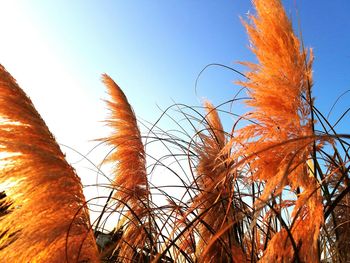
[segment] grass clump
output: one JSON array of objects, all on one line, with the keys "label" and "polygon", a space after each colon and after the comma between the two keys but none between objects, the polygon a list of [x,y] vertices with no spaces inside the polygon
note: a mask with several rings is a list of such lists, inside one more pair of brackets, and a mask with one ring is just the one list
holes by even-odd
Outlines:
[{"label": "grass clump", "polygon": [[[105,159],[112,165],[109,183],[98,185],[108,193],[95,199],[103,199],[96,222],[90,224],[87,206],[94,200],[85,201],[80,180],[67,162],[50,132],[30,101],[3,67],[0,76],[1,107],[0,144],[2,155],[0,207],[0,257],[6,261],[74,262],[346,262],[350,260],[349,245],[350,214],[349,143],[350,135],[336,133],[336,125],[347,116],[348,109],[333,125],[314,105],[312,94],[312,50],[306,50],[293,31],[292,26],[279,0],[253,0],[257,15],[249,15],[249,22],[244,22],[258,63],[243,62],[248,68],[244,81],[237,82],[245,92],[245,97],[236,97],[216,107],[206,100],[202,108],[176,104],[170,106],[154,124],[141,123],[148,129],[147,134],[141,135],[136,117],[122,90],[108,75],[102,75],[110,96],[107,104],[111,113],[106,123],[113,129],[113,134],[101,140],[112,148]],[[249,107],[249,112],[238,116],[224,107],[242,102]],[[174,130],[164,131],[159,123],[167,117],[178,127]],[[220,117],[227,114],[234,120],[229,130],[224,130]],[[167,176],[168,185],[157,185],[156,176]],[[153,156],[146,150],[153,147],[162,150],[160,156]],[[106,231],[105,224],[112,224],[114,231]]]}]

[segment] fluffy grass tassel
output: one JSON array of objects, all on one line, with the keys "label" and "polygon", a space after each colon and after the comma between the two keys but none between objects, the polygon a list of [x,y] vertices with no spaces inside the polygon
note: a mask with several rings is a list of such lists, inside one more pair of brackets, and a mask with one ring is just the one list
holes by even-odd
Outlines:
[{"label": "fluffy grass tassel", "polygon": [[146,170],[145,165],[145,152],[137,122],[135,115],[123,92],[120,88],[108,75],[104,74],[102,79],[108,90],[111,100],[107,101],[110,111],[110,116],[106,123],[113,129],[113,134],[104,140],[114,148],[108,159],[114,166],[113,171],[114,177],[113,186],[116,191],[114,197],[117,203],[117,208],[127,211],[122,225],[123,233],[117,249],[119,258],[123,259],[123,262],[130,262],[140,255],[142,250],[147,249],[148,253],[151,249],[152,244],[149,243],[153,240],[149,237],[152,231],[148,220],[149,208],[149,190]]},{"label": "fluffy grass tassel", "polygon": [[0,65],[0,163],[1,167],[0,174],[1,205],[2,209],[0,220],[0,257],[2,262],[98,262],[98,254],[91,227],[80,180],[72,168],[66,161],[59,147],[30,100],[6,70]]},{"label": "fluffy grass tassel", "polygon": [[266,182],[264,191],[256,205],[260,206],[269,202],[269,198],[278,196],[286,186],[290,187],[297,197],[292,215],[293,221],[289,227],[290,235],[285,227],[275,235],[269,243],[261,262],[292,262],[297,259],[306,262],[318,262],[317,244],[320,226],[323,222],[323,213],[322,202],[317,182],[307,165],[307,160],[312,152],[313,123],[310,118],[311,108],[310,102],[312,53],[307,57],[307,51],[303,50],[300,43],[284,10],[280,0],[253,0],[257,14],[250,16],[251,23],[244,23],[251,41],[251,48],[258,60],[258,64],[242,63],[249,67],[251,71],[247,73],[248,80],[239,84],[246,87],[251,98],[245,103],[253,109],[247,116],[254,122],[239,130],[231,143],[235,143],[240,150],[232,158],[240,156],[248,156],[242,164],[248,166],[252,173],[251,180]]}]

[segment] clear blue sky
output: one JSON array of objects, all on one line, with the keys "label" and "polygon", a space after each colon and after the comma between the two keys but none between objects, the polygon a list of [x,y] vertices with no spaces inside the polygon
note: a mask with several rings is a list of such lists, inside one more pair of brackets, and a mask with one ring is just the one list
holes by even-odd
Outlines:
[{"label": "clear blue sky", "polygon": [[[201,98],[205,97],[217,104],[231,98],[238,88],[233,82],[239,77],[224,69],[214,68],[207,70],[200,80],[197,97],[194,90],[194,82],[201,69],[208,63],[221,63],[245,71],[236,61],[253,61],[254,57],[247,48],[248,40],[238,16],[245,18],[248,11],[253,12],[250,1],[246,0],[169,0],[165,1],[157,0],[102,0],[98,1],[86,0],[34,0],[10,1],[0,0],[0,7],[0,63],[6,67],[32,99],[59,142],[66,143],[85,152],[84,142],[89,139],[99,138],[104,126],[96,121],[104,119],[106,111],[100,99],[105,96],[105,90],[100,81],[100,73],[108,73],[124,90],[137,115],[152,122],[160,115],[156,103],[164,108],[174,101],[198,106]],[[326,113],[339,94],[350,88],[349,64],[350,60],[350,21],[348,17],[350,10],[350,0],[321,1],[317,0],[285,0],[283,2],[296,27],[299,19],[306,47],[313,47],[315,55],[314,72],[314,95],[316,99],[316,105]],[[335,112],[334,118],[347,107],[348,94],[340,103]],[[294,13],[297,7],[299,16]]]}]

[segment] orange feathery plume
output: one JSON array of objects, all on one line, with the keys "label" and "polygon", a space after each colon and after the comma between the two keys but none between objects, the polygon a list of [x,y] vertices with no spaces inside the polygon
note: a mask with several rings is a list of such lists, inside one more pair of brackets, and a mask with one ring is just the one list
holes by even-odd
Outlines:
[{"label": "orange feathery plume", "polygon": [[[289,185],[293,190],[300,188],[304,190],[298,196],[294,210],[294,223],[291,230],[297,246],[300,259],[306,262],[318,262],[317,243],[320,226],[323,221],[322,203],[316,180],[307,167],[307,159],[310,153],[313,132],[310,117],[311,108],[310,102],[312,52],[307,61],[307,52],[301,49],[300,42],[293,32],[292,26],[284,10],[280,0],[252,0],[257,12],[257,16],[250,16],[252,24],[244,23],[251,41],[252,49],[258,60],[258,64],[245,63],[251,70],[247,75],[248,80],[239,84],[246,87],[251,98],[245,103],[254,109],[247,115],[255,122],[238,131],[234,140],[240,148],[232,157],[249,156],[244,164],[248,163],[253,175],[252,179],[266,182],[265,190],[261,197],[263,202],[267,200],[269,196],[279,194],[285,186]],[[282,237],[288,239],[284,233],[278,233],[269,244],[262,261],[264,262],[289,261],[284,255],[291,253],[283,253],[276,247],[286,243]],[[292,248],[289,240],[285,248],[289,252]]]},{"label": "orange feathery plume", "polygon": [[[199,157],[199,161],[196,168],[197,172],[196,185],[198,185],[200,192],[194,199],[190,211],[197,210],[200,218],[196,227],[196,231],[200,237],[195,251],[200,262],[227,261],[238,262],[237,259],[243,259],[244,255],[242,251],[239,247],[234,232],[234,224],[239,220],[232,201],[233,182],[227,166],[223,161],[220,154],[227,141],[221,122],[216,109],[210,102],[206,101],[204,104],[207,114],[205,117],[206,129],[209,134],[200,132],[199,135],[201,141],[198,145],[196,150]],[[229,253],[236,250],[234,254]],[[230,228],[226,229],[229,224]]]},{"label": "orange feathery plume", "polygon": [[6,70],[0,65],[0,155],[1,159],[0,186],[2,193],[2,211],[0,221],[0,257],[3,262],[98,262],[98,254],[90,223],[80,180],[71,166],[67,163],[54,138],[29,99]]},{"label": "orange feathery plume", "polygon": [[104,83],[108,89],[111,101],[107,101],[107,103],[111,112],[110,117],[107,121],[108,125],[114,130],[114,133],[106,139],[108,144],[109,144],[115,148],[109,157],[109,160],[115,162],[114,172],[115,176],[114,181],[114,185],[118,190],[115,196],[118,199],[132,203],[138,204],[140,200],[147,199],[148,197],[148,184],[145,166],[145,152],[140,133],[135,115],[123,92],[120,88],[108,75],[104,74],[102,77]]},{"label": "orange feathery plume", "polygon": [[127,217],[128,219],[128,225],[123,227],[124,232],[119,247],[119,256],[126,261],[130,261],[133,253],[141,248],[146,247],[147,233],[150,230],[146,223],[149,201],[149,190],[145,165],[145,152],[137,122],[135,115],[123,92],[119,87],[108,75],[104,74],[102,78],[108,90],[111,100],[107,102],[111,113],[107,123],[114,131],[112,135],[106,139],[107,143],[115,148],[109,157],[109,161],[115,165],[113,172],[115,176],[113,185],[116,190],[114,197],[118,203],[118,207],[126,207],[128,211]]}]

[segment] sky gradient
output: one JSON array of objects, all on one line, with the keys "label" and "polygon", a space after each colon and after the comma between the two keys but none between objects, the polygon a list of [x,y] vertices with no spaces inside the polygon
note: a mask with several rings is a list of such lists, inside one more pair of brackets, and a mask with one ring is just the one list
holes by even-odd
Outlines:
[{"label": "sky gradient", "polygon": [[[212,67],[203,73],[199,81],[196,94],[194,84],[198,74],[208,63],[221,63],[245,72],[237,61],[254,61],[254,57],[248,49],[249,42],[239,17],[245,19],[247,13],[254,11],[249,0],[201,1],[197,0],[165,1],[156,0],[148,1],[76,0],[46,1],[42,0],[22,1],[0,1],[0,62],[14,77],[29,96],[59,142],[85,153],[93,146],[86,141],[106,136],[106,130],[102,122],[107,112],[101,99],[106,97],[105,90],[100,80],[100,75],[107,72],[124,91],[138,116],[151,122],[155,121],[161,113],[158,107],[165,108],[174,102],[198,105],[204,97],[216,105],[230,99],[240,88],[232,82],[238,80],[239,76],[225,69]],[[315,56],[313,94],[316,98],[316,105],[326,114],[339,95],[349,89],[350,77],[348,73],[350,56],[349,20],[350,2],[346,0],[323,1],[309,0],[289,0],[283,2],[295,28],[299,32],[299,21],[305,46],[313,48]],[[348,95],[341,99],[329,119],[334,121],[347,107]],[[343,123],[341,132],[348,132],[348,128]],[[233,123],[225,122],[228,127]]]}]

